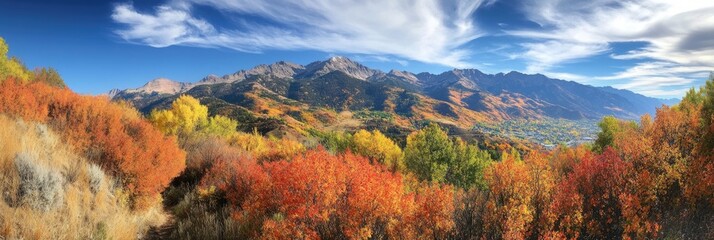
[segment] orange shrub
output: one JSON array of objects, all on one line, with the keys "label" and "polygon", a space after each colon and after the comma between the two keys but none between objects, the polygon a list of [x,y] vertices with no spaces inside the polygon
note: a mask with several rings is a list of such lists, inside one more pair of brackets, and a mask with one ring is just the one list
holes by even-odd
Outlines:
[{"label": "orange shrub", "polygon": [[185,168],[185,152],[179,149],[174,138],[167,138],[144,119],[138,117],[134,112],[126,111],[125,107],[112,103],[107,98],[97,97],[81,96],[67,89],[51,87],[43,83],[22,84],[12,80],[0,82],[0,112],[12,115],[28,120],[47,123],[61,133],[68,142],[73,145],[76,151],[83,154],[89,160],[101,166],[108,173],[122,180],[130,191],[135,207],[141,208],[158,198],[158,194]]},{"label": "orange shrub", "polygon": [[502,155],[503,160],[497,164],[493,164],[485,173],[485,179],[489,187],[491,195],[487,203],[485,213],[487,218],[486,225],[487,238],[522,239],[526,237],[526,233],[528,229],[528,225],[533,219],[533,210],[531,203],[533,196],[533,190],[529,184],[532,180],[528,167],[523,161],[519,160],[514,156],[504,152]]},{"label": "orange shrub", "polygon": [[445,236],[455,226],[451,217],[453,210],[453,190],[449,187],[442,188],[437,186],[426,187],[421,191],[410,193],[406,192],[401,175],[392,173],[379,165],[371,165],[368,159],[348,153],[335,156],[322,149],[302,153],[289,161],[283,160],[258,164],[254,161],[246,158],[236,161],[216,163],[203,180],[202,188],[207,189],[214,187],[235,207],[234,218],[248,226],[254,226],[252,235],[268,238],[357,238],[411,236],[418,238],[438,236]]}]

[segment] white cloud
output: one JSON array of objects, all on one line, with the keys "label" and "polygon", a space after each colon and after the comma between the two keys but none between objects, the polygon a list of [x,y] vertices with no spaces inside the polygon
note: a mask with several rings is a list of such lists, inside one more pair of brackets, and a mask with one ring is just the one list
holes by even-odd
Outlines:
[{"label": "white cloud", "polygon": [[591,84],[592,78],[585,76],[577,74],[561,72],[545,71],[540,73],[551,78],[554,78],[564,80],[575,81],[586,84]]},{"label": "white cloud", "polygon": [[188,12],[174,9],[166,6],[161,6],[157,8],[155,15],[146,15],[137,13],[131,5],[117,5],[112,16],[115,21],[124,23],[133,26],[129,29],[116,31],[118,34],[128,40],[139,40],[148,45],[155,47],[164,47],[176,44],[197,42],[200,37],[212,34],[216,31],[212,25],[202,20],[191,17]]},{"label": "white cloud", "polygon": [[[468,67],[466,60],[470,52],[463,45],[483,35],[473,21],[474,11],[481,6],[491,4],[491,0],[457,0],[451,1],[429,0],[346,0],[340,1],[326,0],[271,1],[267,0],[172,0],[156,8],[154,12],[138,12],[129,4],[116,5],[112,17],[114,21],[125,25],[124,29],[116,31],[124,39],[157,47],[180,45],[229,48],[241,51],[256,52],[266,49],[304,49],[330,52],[387,56],[457,67]],[[208,6],[216,9],[226,16],[247,15],[258,16],[276,24],[263,24],[255,22],[243,24],[238,21],[231,26],[220,28],[192,15],[192,9],[196,6]]]},{"label": "white cloud", "polygon": [[381,55],[354,55],[350,57],[355,61],[360,62],[391,62],[396,63],[402,66],[407,66],[408,62],[404,60]]},{"label": "white cloud", "polygon": [[[558,0],[525,0],[522,7],[526,17],[541,26],[534,29],[508,30],[507,35],[522,37],[524,42],[507,44],[509,51],[494,47],[491,52],[478,52],[464,46],[469,42],[487,34],[473,21],[475,12],[480,7],[491,4],[496,0],[389,0],[307,0],[285,1],[257,0],[165,0],[166,2],[148,11],[138,11],[130,4],[117,4],[111,18],[124,26],[115,32],[128,41],[158,47],[178,45],[227,48],[248,52],[260,52],[267,49],[298,50],[313,50],[358,56],[375,61],[391,61],[406,65],[405,59],[460,68],[488,66],[494,62],[468,63],[469,58],[482,54],[500,54],[511,60],[525,60],[527,73],[539,73],[596,85],[614,85],[641,93],[662,96],[680,96],[681,89],[695,84],[714,68],[714,13],[714,0],[598,0],[580,1]],[[557,67],[564,64],[611,52],[613,42],[644,42],[646,47],[625,53],[611,54],[611,58],[619,60],[638,60],[639,64],[608,76],[590,77],[567,72]],[[194,9],[199,6],[215,9],[226,18],[234,21],[215,25],[197,15]],[[512,46],[520,46],[524,51],[514,53]],[[256,16],[262,19],[257,21],[239,16]]]},{"label": "white cloud", "polygon": [[648,89],[640,90],[639,93],[648,96],[666,98],[673,98],[673,96],[681,97],[681,96],[685,95],[685,93],[691,88],[678,88],[674,89],[670,89],[666,90],[658,89]]},{"label": "white cloud", "polygon": [[528,61],[528,70],[544,71],[563,63],[608,52],[610,43],[621,42],[646,42],[647,47],[621,55],[611,55],[615,59],[636,59],[644,61],[631,68],[610,76],[597,78],[609,80],[628,80],[628,83],[617,85],[640,93],[661,96],[679,96],[683,94],[681,86],[692,84],[696,76],[705,76],[705,72],[714,70],[714,0],[687,0],[683,1],[661,0],[596,0],[586,1],[546,0],[534,0],[524,3],[523,9],[529,19],[540,25],[542,29],[510,31],[506,33],[526,38],[534,42],[523,45],[526,51],[518,56]]},{"label": "white cloud", "polygon": [[562,41],[549,40],[549,41],[538,43],[526,43],[521,45],[528,50],[522,55],[530,61],[526,71],[536,73],[546,71],[554,65],[565,62],[588,57],[597,54],[602,53],[609,50],[607,44],[598,43],[588,44],[584,44]]}]

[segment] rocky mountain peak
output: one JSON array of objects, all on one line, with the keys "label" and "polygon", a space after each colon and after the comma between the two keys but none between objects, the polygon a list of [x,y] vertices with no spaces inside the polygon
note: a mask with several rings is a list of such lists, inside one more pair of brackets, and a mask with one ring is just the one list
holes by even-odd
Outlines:
[{"label": "rocky mountain peak", "polygon": [[180,92],[184,90],[191,85],[188,83],[177,82],[166,78],[157,78],[150,81],[143,86],[139,88],[133,89],[128,89],[127,92],[136,92],[155,93],[159,93],[174,94]]},{"label": "rocky mountain peak", "polygon": [[283,61],[280,61],[266,66],[263,66],[260,70],[256,68],[249,71],[249,72],[253,71],[259,74],[263,74],[270,75],[282,78],[291,78],[297,73],[305,69],[305,67],[301,65]]},{"label": "rocky mountain peak", "polygon": [[105,94],[99,94],[101,95],[105,95],[109,97],[109,99],[111,99],[118,94],[122,92],[122,90],[115,88],[113,89],[112,89],[108,92]]},{"label": "rocky mountain peak", "polygon": [[371,69],[346,57],[340,56],[334,56],[325,61],[318,61],[310,64],[305,67],[305,71],[299,74],[301,78],[314,78],[319,77],[334,71],[340,71],[352,77],[359,79],[366,80],[370,77],[380,72],[380,71]]},{"label": "rocky mountain peak", "polygon": [[206,83],[216,83],[220,81],[221,79],[222,78],[218,76],[213,74],[209,74],[209,75],[200,80],[199,82]]},{"label": "rocky mountain peak", "polygon": [[413,84],[418,84],[419,82],[419,80],[417,76],[412,73],[407,71],[403,71],[392,69],[388,74],[405,80]]},{"label": "rocky mountain peak", "polygon": [[258,65],[248,70],[241,70],[232,74],[225,75],[218,80],[210,83],[220,83],[224,82],[227,83],[244,80],[251,76],[260,75],[269,75],[281,78],[291,78],[299,72],[303,71],[305,67],[301,65],[284,61],[280,61],[269,65],[263,64]]}]

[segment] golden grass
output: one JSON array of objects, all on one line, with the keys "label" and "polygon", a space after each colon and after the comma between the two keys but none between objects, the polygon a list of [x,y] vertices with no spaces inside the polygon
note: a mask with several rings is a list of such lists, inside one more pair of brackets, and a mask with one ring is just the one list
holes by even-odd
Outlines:
[{"label": "golden grass", "polygon": [[[78,156],[50,130],[42,124],[27,123],[0,115],[0,194],[0,239],[136,239],[151,226],[163,223],[166,217],[158,204],[154,208],[140,212],[131,211],[122,197],[122,189],[116,187],[112,179],[96,167],[92,167],[86,160]],[[61,192],[62,197],[60,203],[48,209],[38,209],[27,203],[30,197],[22,195],[20,189],[23,179],[17,169],[18,154],[24,154],[30,165],[59,175],[62,179]]]}]

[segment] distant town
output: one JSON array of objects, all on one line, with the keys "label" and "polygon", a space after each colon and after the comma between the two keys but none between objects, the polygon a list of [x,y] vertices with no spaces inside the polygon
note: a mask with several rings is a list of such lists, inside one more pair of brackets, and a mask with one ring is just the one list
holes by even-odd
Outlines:
[{"label": "distant town", "polygon": [[587,119],[583,120],[573,120],[546,118],[537,120],[525,120],[521,119],[515,120],[508,120],[493,124],[487,123],[480,123],[475,126],[474,130],[507,138],[519,139],[533,142],[541,145],[547,149],[552,149],[559,145],[575,146],[592,143],[596,140],[597,134],[600,130],[598,126],[598,120]]}]

